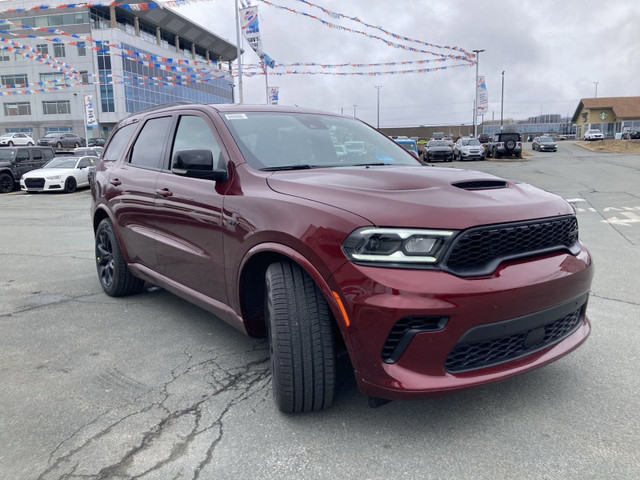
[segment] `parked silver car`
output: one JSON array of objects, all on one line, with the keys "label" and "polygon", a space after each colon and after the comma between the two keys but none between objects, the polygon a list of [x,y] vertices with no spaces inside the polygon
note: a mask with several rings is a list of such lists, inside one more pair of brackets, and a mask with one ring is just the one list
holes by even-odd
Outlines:
[{"label": "parked silver car", "polygon": [[53,132],[47,134],[38,140],[38,145],[43,145],[61,148],[76,148],[82,146],[86,146],[86,142],[85,139],[72,132]]},{"label": "parked silver car", "polygon": [[453,146],[453,152],[454,158],[461,161],[474,159],[479,160],[485,160],[485,151],[483,146],[478,139],[471,137],[460,137]]}]

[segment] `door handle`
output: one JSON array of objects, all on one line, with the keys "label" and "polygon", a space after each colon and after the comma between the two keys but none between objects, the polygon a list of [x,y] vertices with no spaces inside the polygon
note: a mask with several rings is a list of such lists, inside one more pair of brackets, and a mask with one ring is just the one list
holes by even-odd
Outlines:
[{"label": "door handle", "polygon": [[121,181],[119,181],[119,179],[115,178],[117,179],[110,180],[109,183],[115,186],[117,186],[121,185]]},{"label": "door handle", "polygon": [[164,197],[169,197],[173,195],[173,194],[168,188],[164,188],[162,189],[158,189],[156,190],[156,194]]}]

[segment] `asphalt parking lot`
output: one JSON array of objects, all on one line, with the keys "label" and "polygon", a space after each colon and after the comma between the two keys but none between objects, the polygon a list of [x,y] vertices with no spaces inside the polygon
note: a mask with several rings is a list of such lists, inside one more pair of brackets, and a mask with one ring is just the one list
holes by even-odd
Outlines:
[{"label": "asphalt parking lot", "polygon": [[372,410],[347,371],[343,373],[334,406],[326,412],[294,416],[280,414],[272,402],[267,343],[247,338],[206,312],[162,290],[151,288],[140,295],[116,299],[105,296],[96,278],[89,213],[90,195],[85,189],[72,194],[25,194],[21,192],[0,195],[0,288],[0,478],[5,479],[277,479],[469,479],[640,479],[640,377],[636,374],[640,341],[640,155],[602,154],[585,150],[571,142],[559,142],[559,152],[536,152],[522,160],[458,162],[441,166],[477,169],[536,185],[580,202],[576,203],[582,238],[595,258],[596,271],[588,311],[594,331],[582,347],[555,363],[516,378],[440,399],[391,403]]}]

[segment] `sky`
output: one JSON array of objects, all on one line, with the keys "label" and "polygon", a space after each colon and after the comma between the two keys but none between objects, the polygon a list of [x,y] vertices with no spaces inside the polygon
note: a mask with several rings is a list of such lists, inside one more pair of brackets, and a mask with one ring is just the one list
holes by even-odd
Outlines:
[{"label": "sky", "polygon": [[[459,55],[459,51],[430,48],[424,44],[451,46],[467,51],[484,50],[479,57],[478,74],[485,77],[489,103],[485,120],[502,118],[521,120],[543,114],[573,115],[581,98],[599,97],[640,96],[640,45],[637,27],[640,22],[640,0],[562,0],[308,0],[314,4],[389,32],[425,43],[394,40],[382,32],[344,18],[333,18],[299,0],[269,0],[272,4],[310,14],[329,22],[366,33],[362,35],[330,27],[310,17],[284,10],[258,0],[251,0],[251,4],[258,7],[263,50],[278,63],[357,64],[435,60],[436,56],[388,46],[385,42],[371,38],[375,35],[423,50]],[[447,65],[446,69],[424,73],[405,73],[390,75],[275,75],[295,69],[289,66],[269,71],[268,86],[279,86],[279,103],[353,115],[375,126],[388,127],[427,125],[473,124],[476,66],[450,59],[445,62],[405,65],[394,69],[416,69]],[[236,45],[234,0],[211,0],[174,8],[177,12]],[[243,78],[243,103],[266,103],[266,87],[264,75]],[[243,40],[243,65],[258,64],[258,57]],[[391,67],[369,67],[364,69],[341,69],[358,72],[389,71]],[[311,71],[302,67],[294,67],[301,71]]]}]

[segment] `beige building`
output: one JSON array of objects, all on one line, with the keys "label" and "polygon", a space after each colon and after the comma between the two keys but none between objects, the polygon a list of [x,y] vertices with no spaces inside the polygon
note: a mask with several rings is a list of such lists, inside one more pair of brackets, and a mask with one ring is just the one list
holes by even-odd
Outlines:
[{"label": "beige building", "polygon": [[599,129],[604,133],[605,137],[614,137],[616,133],[632,130],[640,130],[640,96],[635,97],[613,97],[591,98],[582,98],[572,118],[572,122],[576,125],[576,138],[582,138],[586,130],[590,128]]}]

